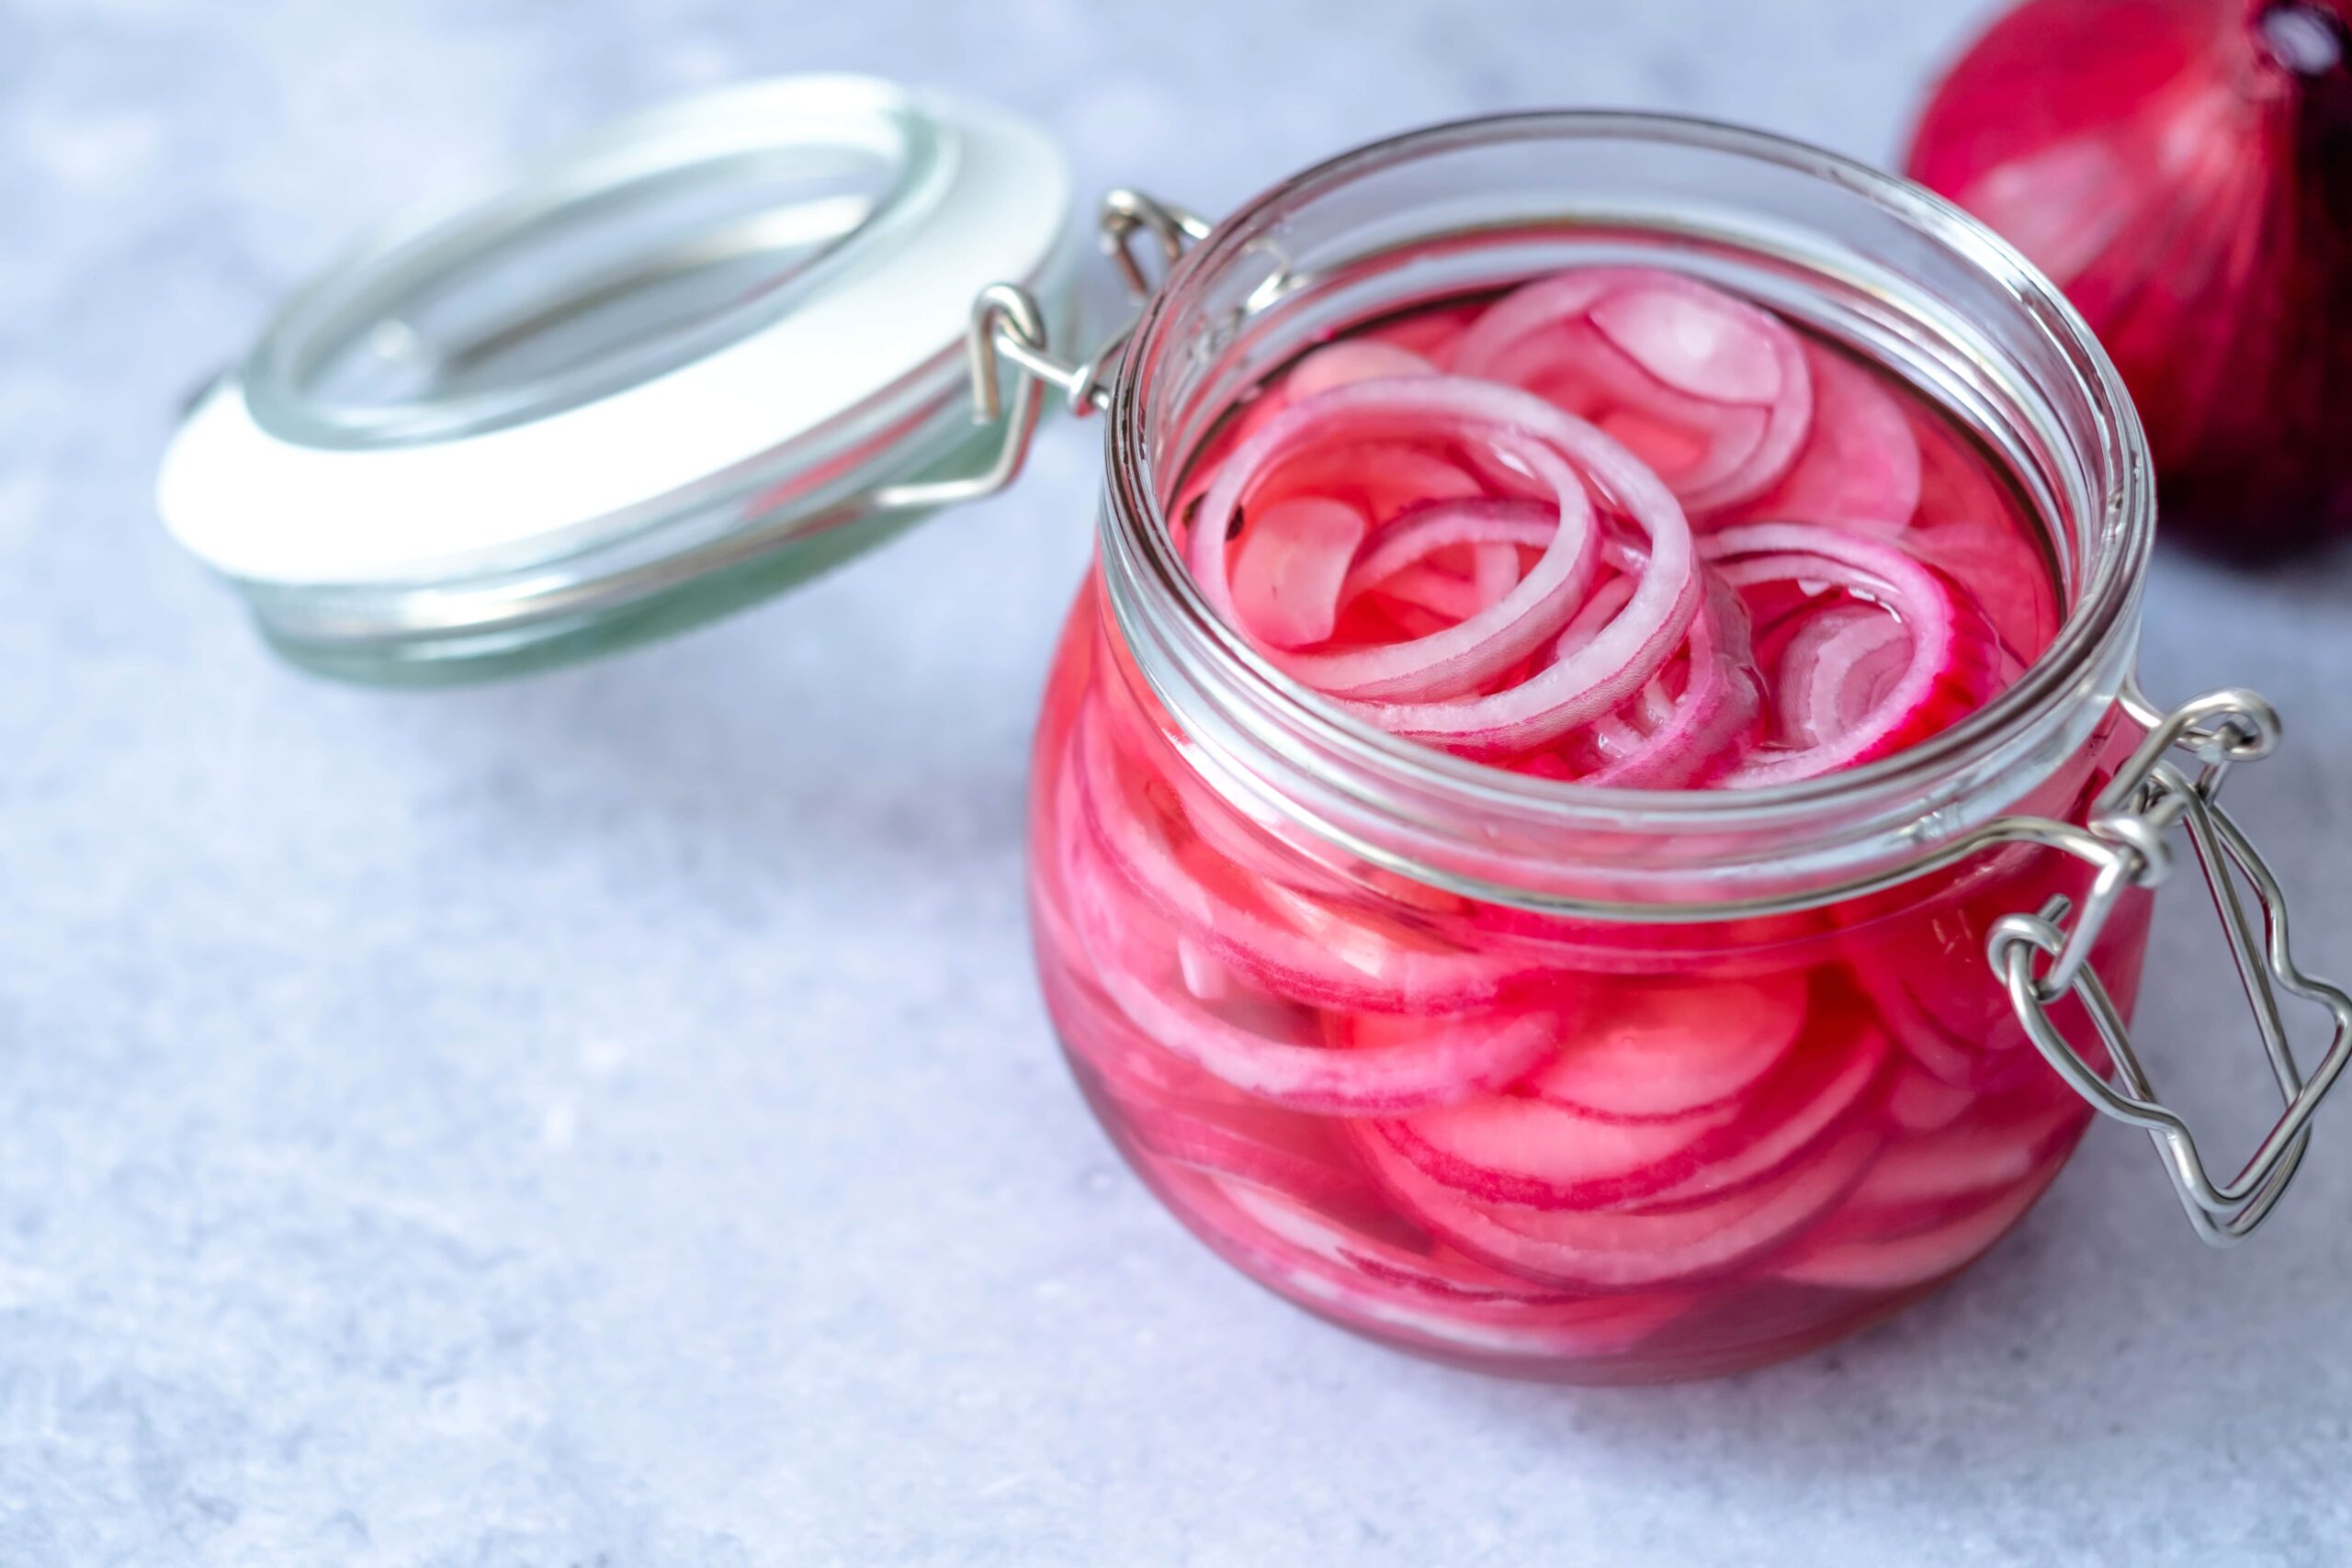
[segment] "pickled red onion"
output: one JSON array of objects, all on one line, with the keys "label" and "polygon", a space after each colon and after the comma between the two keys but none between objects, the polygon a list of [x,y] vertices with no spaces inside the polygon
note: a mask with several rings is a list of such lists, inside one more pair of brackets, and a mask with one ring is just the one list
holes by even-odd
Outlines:
[{"label": "pickled red onion", "polygon": [[[1779,979],[1770,983],[1728,981],[1706,985],[1660,983],[1596,986],[1583,1009],[1581,1023],[1548,1063],[1529,1076],[1524,1091],[1574,1110],[1611,1120],[1656,1120],[1708,1109],[1740,1096],[1781,1063],[1802,1036],[1806,1012],[1803,986]],[[1657,1064],[1670,1059],[1677,1065],[1673,1077],[1659,1075]]]},{"label": "pickled red onion", "polygon": [[1593,1291],[1643,1288],[1666,1281],[1687,1282],[1739,1265],[1792,1237],[1811,1220],[1835,1204],[1865,1170],[1878,1141],[1874,1133],[1860,1129],[1844,1135],[1817,1159],[1793,1165],[1767,1184],[1705,1203],[1656,1212],[1628,1212],[1566,1206],[1539,1209],[1457,1191],[1418,1167],[1409,1156],[1374,1134],[1358,1145],[1383,1187],[1431,1231],[1472,1256],[1522,1278]]},{"label": "pickled red onion", "polygon": [[1919,445],[1903,411],[1871,375],[1837,351],[1806,341],[1802,346],[1813,382],[1814,402],[1809,432],[1793,467],[1776,484],[1736,513],[1743,520],[1794,519],[1849,522],[1894,529],[1905,524],[1918,508],[1923,483]]},{"label": "pickled red onion", "polygon": [[1284,383],[1293,398],[1301,398],[1352,382],[1390,377],[1435,374],[1438,367],[1420,355],[1402,347],[1369,339],[1335,342],[1308,355],[1293,368]]},{"label": "pickled red onion", "polygon": [[1455,371],[1529,388],[1608,429],[1653,462],[1680,501],[1695,513],[1729,507],[1757,495],[1786,474],[1805,437],[1814,407],[1811,373],[1796,335],[1774,317],[1694,279],[1645,266],[1574,269],[1526,286],[1488,309],[1453,351]]},{"label": "pickled red onion", "polygon": [[[1498,749],[1542,743],[1610,711],[1656,673],[1680,642],[1698,609],[1696,558],[1681,508],[1652,472],[1600,430],[1515,389],[1452,376],[1355,382],[1294,403],[1229,457],[1209,491],[1190,550],[1194,573],[1212,605],[1239,625],[1228,576],[1227,530],[1210,523],[1246,515],[1244,508],[1289,456],[1335,439],[1443,437],[1486,457],[1499,480],[1517,476],[1557,507],[1555,527],[1542,557],[1503,598],[1471,618],[1404,643],[1285,658],[1288,671],[1395,733]],[[1644,535],[1645,567],[1623,611],[1586,644],[1513,685],[1475,695],[1465,694],[1561,631],[1580,604],[1596,558],[1598,532],[1588,479]]]},{"label": "pickled red onion", "polygon": [[1501,953],[1457,949],[1415,939],[1410,931],[1308,900],[1286,897],[1281,885],[1252,878],[1205,852],[1152,801],[1137,798],[1143,782],[1114,760],[1110,743],[1091,721],[1073,735],[1086,821],[1110,864],[1148,900],[1272,995],[1291,1000],[1376,1011],[1443,1013],[1460,1011],[1495,1000],[1525,963]]},{"label": "pickled red onion", "polygon": [[1820,525],[1780,523],[1741,525],[1709,537],[1705,551],[1714,569],[1736,589],[1779,583],[1844,590],[1852,602],[1877,604],[1898,620],[1908,642],[1909,659],[1883,693],[1863,703],[1830,698],[1825,735],[1808,746],[1754,755],[1723,781],[1731,787],[1755,787],[1800,780],[1885,757],[1980,707],[1997,680],[1997,644],[1983,614],[1953,592],[1949,581],[1894,545]]},{"label": "pickled red onion", "polygon": [[1503,599],[1472,617],[1423,637],[1369,649],[1302,656],[1284,661],[1293,675],[1334,695],[1367,697],[1403,694],[1434,701],[1461,694],[1533,649],[1560,627],[1578,601],[1592,568],[1597,536],[1590,498],[1564,455],[1580,440],[1574,423],[1537,400],[1500,389],[1445,377],[1416,377],[1350,383],[1293,403],[1228,458],[1217,473],[1191,540],[1191,563],[1213,607],[1266,644],[1236,610],[1227,559],[1233,522],[1248,532],[1245,508],[1278,472],[1284,458],[1337,442],[1426,438],[1436,431],[1460,441],[1486,440],[1548,491],[1556,516],[1542,558]]},{"label": "pickled red onion", "polygon": [[1263,513],[1245,539],[1234,571],[1233,592],[1236,616],[1273,647],[1291,650],[1328,639],[1335,627],[1348,561],[1367,530],[1364,517],[1340,502],[1305,496]]},{"label": "pickled red onion", "polygon": [[1694,623],[1688,651],[1690,669],[1684,690],[1650,731],[1581,778],[1587,784],[1650,789],[1695,787],[1711,781],[1729,750],[1755,720],[1760,708],[1757,685],[1747,671],[1748,654],[1746,615],[1725,586],[1711,577],[1707,597]]},{"label": "pickled red onion", "polygon": [[[1834,912],[1735,921],[1681,942],[1484,903],[1350,858],[1157,702],[1113,627],[1083,614],[1093,666],[1057,683],[1042,734],[1037,904],[1049,1001],[1091,1099],[1151,1185],[1226,1257],[1287,1296],[1361,1329],[1443,1354],[1645,1377],[1747,1363],[1763,1346],[1814,1342],[1973,1255],[2028,1202],[2083,1115],[2030,1051],[1960,1049],[1964,1017],[2000,999],[1977,968],[1904,961],[1909,941],[1950,946],[1943,913],[1857,919],[1854,959]],[[1464,304],[1378,323],[1317,347],[1230,414],[1180,480],[1171,529],[1208,602],[1272,666],[1370,721],[1512,769],[1590,785],[1682,790],[1767,782],[1870,761],[1958,719],[2007,678],[1984,601],[2002,597],[2029,659],[2051,629],[2030,591],[1954,566],[1947,546],[2011,543],[2032,561],[2021,500],[1958,427],[1855,359],[1793,333],[1809,388],[1792,400],[1773,341],[1717,295],[1587,274],[1580,315],[1511,351],[1600,366],[1623,397],[1593,424],[1544,399],[1560,378],[1517,389],[1454,374],[1493,305]],[[1673,491],[1712,465],[1755,468],[1781,406],[1804,406],[1803,439],[1770,484],[1692,523]],[[2037,901],[2003,883],[2001,906]]]},{"label": "pickled red onion", "polygon": [[1355,1047],[1298,1038],[1269,1007],[1257,1017],[1204,998],[1163,955],[1175,949],[1167,933],[1151,931],[1132,908],[1122,908],[1098,872],[1073,879],[1070,895],[1091,952],[1098,958],[1097,981],[1130,1021],[1166,1049],[1233,1087],[1272,1104],[1320,1113],[1386,1114],[1446,1104],[1509,1084],[1556,1046],[1563,1023],[1555,1014],[1509,1012],[1460,1019],[1418,1019],[1395,1040]]}]

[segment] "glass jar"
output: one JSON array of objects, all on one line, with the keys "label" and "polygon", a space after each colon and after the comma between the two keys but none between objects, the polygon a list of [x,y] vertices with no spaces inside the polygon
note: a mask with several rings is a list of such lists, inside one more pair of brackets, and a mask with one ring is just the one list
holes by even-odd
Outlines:
[{"label": "glass jar", "polygon": [[[1651,1381],[1730,1371],[1806,1350],[1894,1312],[1964,1269],[2023,1215],[2073,1151],[2090,1108],[2041,1056],[1985,953],[2000,921],[2092,894],[2093,861],[2002,828],[2021,815],[2082,820],[2148,734],[2125,704],[2154,502],[2139,431],[2111,368],[2048,288],[1942,203],[1817,152],[1718,126],[1606,115],[1530,115],[1440,128],[1355,152],[1283,184],[1222,224],[1147,303],[1111,395],[1100,558],[1060,640],[1035,749],[1030,863],[1037,953],[1050,1011],[1084,1093],[1136,1172],[1193,1232],[1254,1280],[1339,1324],[1406,1348],[1485,1369],[1576,1381]],[[1886,364],[1984,437],[2035,502],[2069,614],[2054,645],[2016,686],[1960,727],[1886,761],[1795,785],[1747,792],[1651,793],[1582,787],[1487,769],[1386,736],[1283,677],[1206,607],[1173,549],[1162,508],[1221,412],[1309,345],[1365,321],[1579,265],[1632,263],[1691,272]],[[2147,892],[2122,886],[2106,900],[2090,962],[2118,1011],[2129,1010],[2147,938]],[[2099,1033],[2071,1006],[2058,1023],[2090,1068],[2112,1073]]]},{"label": "glass jar", "polygon": [[[379,682],[477,678],[604,652],[784,591],[934,512],[1016,480],[1049,385],[1106,423],[1100,553],[1059,644],[1037,739],[1031,874],[1044,989],[1080,1085],[1144,1179],[1210,1246],[1294,1302],[1396,1345],[1492,1370],[1591,1381],[1699,1376],[1791,1355],[1899,1308],[1991,1247],[2055,1176],[2093,1110],[2147,1131],[2199,1234],[2233,1242],[2268,1215],[2303,1155],[2312,1111],[2352,1056],[2352,998],[2295,966],[2276,879],[2215,799],[2225,772],[2276,744],[2276,716],[2239,690],[2155,710],[2130,682],[2154,504],[2142,436],[2113,370],[2064,300],[2007,245],[1925,191],[1815,150],[1697,120],[1594,114],[1521,115],[1439,128],[1355,152],[1285,183],[1216,226],[1125,191],[1105,200],[1100,238],[1144,306],[1134,328],[1080,364],[1053,348],[1078,319],[1065,161],[1039,130],[992,107],[862,77],[749,83],[624,122],[465,200],[422,209],[314,280],[190,407],[158,485],[166,523],[243,596],[275,649],[321,673]],[[1582,263],[1641,263],[1696,275],[1882,364],[1980,439],[2040,520],[2065,620],[2041,658],[1981,713],[1887,761],[1781,788],[1666,793],[1579,787],[1480,767],[1367,728],[1281,675],[1210,612],[1171,547],[1163,510],[1222,414],[1308,345],[1363,321]],[[2218,1179],[2133,1052],[2125,1021],[2176,826],[2205,870],[2284,1108],[2247,1163]],[[2307,1078],[2288,1043],[2279,995],[2317,1003],[2335,1033]],[[1146,237],[1171,265],[1155,288],[1131,252]]]}]

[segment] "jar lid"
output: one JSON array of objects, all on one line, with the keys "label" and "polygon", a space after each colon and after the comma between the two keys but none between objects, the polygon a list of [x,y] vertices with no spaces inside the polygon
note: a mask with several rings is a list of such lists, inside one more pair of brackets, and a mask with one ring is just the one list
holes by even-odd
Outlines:
[{"label": "jar lid", "polygon": [[174,536],[242,592],[270,637],[297,660],[343,674],[395,678],[543,661],[691,621],[787,586],[899,531],[914,514],[860,503],[880,485],[955,471],[988,437],[973,422],[964,343],[974,296],[996,280],[1019,281],[1065,314],[1072,299],[1068,161],[1040,130],[995,107],[868,78],[826,74],[746,84],[625,120],[474,196],[416,211],[296,292],[244,359],[198,397],[170,446],[159,478],[159,508]]}]

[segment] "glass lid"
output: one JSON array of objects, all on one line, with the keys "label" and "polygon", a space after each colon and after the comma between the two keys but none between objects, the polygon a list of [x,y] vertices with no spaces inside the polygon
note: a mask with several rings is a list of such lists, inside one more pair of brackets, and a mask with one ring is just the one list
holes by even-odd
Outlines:
[{"label": "glass lid", "polygon": [[168,449],[159,483],[159,507],[172,534],[241,592],[271,641],[302,664],[358,679],[413,680],[485,674],[579,655],[695,622],[789,586],[895,534],[922,510],[876,504],[872,491],[984,466],[992,432],[973,423],[964,344],[974,297],[999,279],[1025,285],[1065,318],[1072,306],[1069,167],[1041,130],[994,107],[864,77],[810,76],[747,84],[628,119],[474,195],[413,213],[310,282],[284,305],[247,356],[198,396]]}]

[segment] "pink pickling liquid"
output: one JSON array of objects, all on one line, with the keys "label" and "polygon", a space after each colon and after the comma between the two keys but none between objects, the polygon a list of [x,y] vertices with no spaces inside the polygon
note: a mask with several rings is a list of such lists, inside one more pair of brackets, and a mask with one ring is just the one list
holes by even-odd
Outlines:
[{"label": "pink pickling liquid", "polygon": [[[1038,736],[1032,897],[1046,998],[1082,1087],[1125,1154],[1174,1213],[1236,1267],[1300,1304],[1381,1340],[1485,1369],[1593,1382],[1707,1376],[1797,1354],[1899,1309],[1973,1260],[2024,1213],[2072,1150],[2088,1111],[2031,1048],[1982,957],[1991,921],[2082,887],[2075,862],[2021,848],[1844,904],[1713,925],[1629,926],[1497,909],[1375,868],[1304,856],[1208,788],[1132,666],[1090,582],[1063,637]],[[1170,510],[1189,559],[1223,576],[1212,600],[1272,658],[1377,725],[1501,766],[1566,780],[1677,788],[1752,788],[1876,761],[1960,720],[2016,678],[2053,637],[2059,602],[2041,536],[2012,482],[1936,405],[1877,368],[1701,286],[1621,268],[1391,318],[1303,356],[1231,412],[1187,472]],[[2107,930],[2095,957],[2120,1004],[2135,992],[2147,905],[2135,898]],[[2061,784],[2086,798],[2133,737],[2113,724]],[[1557,538],[1589,508],[1580,558]],[[1556,434],[1518,397],[1575,418]]]}]

